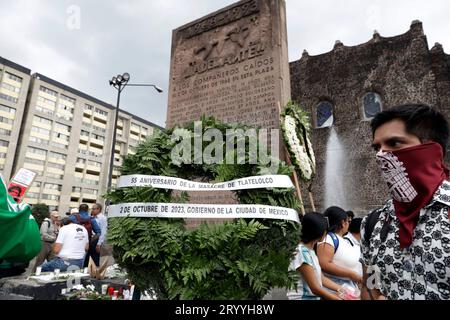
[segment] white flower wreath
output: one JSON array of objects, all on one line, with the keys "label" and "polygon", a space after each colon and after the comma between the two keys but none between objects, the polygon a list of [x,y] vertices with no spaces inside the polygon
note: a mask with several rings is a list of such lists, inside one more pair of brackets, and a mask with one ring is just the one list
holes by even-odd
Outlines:
[{"label": "white flower wreath", "polygon": [[[294,164],[300,172],[302,178],[306,181],[311,180],[315,172],[315,158],[311,142],[310,142],[307,130],[305,136],[306,140],[305,142],[302,130],[306,130],[309,126],[309,123],[302,123],[308,120],[306,116],[307,115],[299,114],[294,109],[295,105],[288,105],[285,111],[284,120],[282,127],[286,144]],[[307,148],[309,152],[308,155]]]}]

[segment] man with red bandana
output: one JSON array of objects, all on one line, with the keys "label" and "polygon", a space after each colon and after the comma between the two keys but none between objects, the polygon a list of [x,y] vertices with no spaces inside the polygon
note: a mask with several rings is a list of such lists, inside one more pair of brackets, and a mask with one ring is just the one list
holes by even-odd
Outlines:
[{"label": "man with red bandana", "polygon": [[377,153],[377,160],[392,197],[384,206],[371,214],[375,217],[370,236],[365,235],[370,216],[364,218],[361,227],[361,247],[364,265],[363,298],[399,300],[450,300],[450,190],[449,171],[444,163],[449,133],[448,122],[442,114],[432,108],[421,105],[406,105],[392,108],[377,114],[371,123],[373,138],[373,146]]}]

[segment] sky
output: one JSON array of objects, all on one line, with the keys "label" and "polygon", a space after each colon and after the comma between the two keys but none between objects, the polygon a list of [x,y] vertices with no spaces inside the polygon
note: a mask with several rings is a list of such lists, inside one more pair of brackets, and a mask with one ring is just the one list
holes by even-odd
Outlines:
[{"label": "sky", "polygon": [[[165,91],[161,95],[150,87],[128,87],[122,92],[120,108],[161,126],[165,126],[167,107],[172,30],[235,2],[231,0],[113,0],[0,0],[0,56],[20,64],[26,67],[95,97],[108,103],[115,104],[117,93],[108,83],[113,76],[127,72],[131,75],[130,83],[146,83],[158,85]],[[337,39],[348,45],[355,45],[369,41],[375,29],[384,37],[399,35],[406,32],[414,19],[421,20],[431,48],[435,42],[442,43],[446,52],[450,54],[450,21],[448,17],[450,2],[443,0],[314,0],[286,0],[287,27],[288,33],[289,61],[298,60],[305,48],[311,56],[331,51]]]}]

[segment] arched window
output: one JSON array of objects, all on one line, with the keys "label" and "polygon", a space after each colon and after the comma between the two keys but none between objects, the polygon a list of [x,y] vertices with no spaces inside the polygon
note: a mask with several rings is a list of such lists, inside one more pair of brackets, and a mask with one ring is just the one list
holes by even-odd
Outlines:
[{"label": "arched window", "polygon": [[316,110],[316,127],[319,128],[323,128],[332,126],[334,122],[333,109],[333,107],[331,103],[327,101],[322,101],[317,105]]},{"label": "arched window", "polygon": [[382,100],[380,95],[371,91],[364,96],[363,101],[363,115],[365,120],[371,119],[378,113],[382,111]]}]

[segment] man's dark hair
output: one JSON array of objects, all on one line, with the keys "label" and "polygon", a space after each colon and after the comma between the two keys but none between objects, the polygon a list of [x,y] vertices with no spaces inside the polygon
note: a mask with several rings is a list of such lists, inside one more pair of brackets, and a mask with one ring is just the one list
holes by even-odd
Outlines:
[{"label": "man's dark hair", "polygon": [[445,158],[449,134],[449,129],[448,122],[444,115],[438,111],[426,105],[400,105],[379,113],[371,120],[371,126],[373,137],[375,132],[379,127],[388,122],[395,119],[398,119],[404,122],[406,132],[417,136],[422,143],[432,141],[440,144],[443,150],[443,155]]},{"label": "man's dark hair", "polygon": [[324,234],[327,229],[327,222],[325,218],[322,214],[315,212],[311,212],[305,214],[302,218],[301,225],[302,223],[301,236],[301,241],[304,243],[308,243],[315,240],[320,239]]},{"label": "man's dark hair", "polygon": [[348,231],[351,233],[360,233],[361,224],[362,220],[362,218],[356,218],[352,219],[351,223],[350,223]]},{"label": "man's dark hair", "polygon": [[87,212],[89,209],[88,205],[86,204],[81,204],[79,207],[79,212]]},{"label": "man's dark hair", "polygon": [[64,225],[64,226],[69,224],[72,223],[71,219],[68,217],[66,217],[61,220],[62,225]]},{"label": "man's dark hair", "polygon": [[324,213],[324,216],[328,218],[329,225],[328,230],[335,233],[339,231],[342,227],[342,222],[348,218],[348,215],[346,211],[341,208],[336,206],[332,206],[332,207],[327,208]]},{"label": "man's dark hair", "polygon": [[355,216],[353,211],[349,210],[350,211],[346,211],[347,214],[349,218],[354,219]]}]

